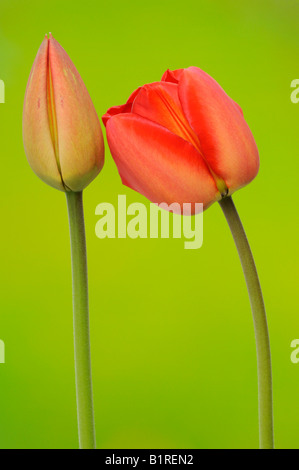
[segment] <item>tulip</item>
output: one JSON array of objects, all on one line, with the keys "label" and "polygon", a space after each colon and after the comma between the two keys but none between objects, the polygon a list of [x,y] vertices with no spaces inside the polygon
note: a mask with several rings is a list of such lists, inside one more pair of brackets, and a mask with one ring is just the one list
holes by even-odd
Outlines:
[{"label": "tulip", "polygon": [[195,67],[173,71],[167,70],[160,81],[142,86],[131,95],[125,105],[110,108],[102,118],[106,128],[108,143],[123,183],[145,196],[154,203],[167,203],[164,207],[172,210],[174,202],[178,203],[181,210],[184,203],[191,203],[194,211],[195,203],[203,203],[204,210],[214,202],[218,201],[227,220],[237,248],[247,285],[254,322],[257,350],[259,397],[260,448],[273,448],[272,381],[270,347],[266,315],[261,288],[251,250],[241,222],[231,197],[234,192],[254,179],[259,170],[259,155],[253,136],[245,120],[241,109],[208,74]]},{"label": "tulip", "polygon": [[67,54],[50,33],[49,38],[46,36],[40,47],[31,71],[26,91],[23,114],[23,136],[25,151],[30,165],[34,172],[45,182],[51,186],[62,191],[81,191],[95,178],[102,168],[104,163],[104,145],[100,122],[90,97],[81,77]]},{"label": "tulip", "polygon": [[83,189],[97,176],[104,164],[104,145],[100,122],[88,92],[77,70],[64,50],[50,33],[41,44],[31,71],[26,91],[23,114],[23,137],[25,150],[29,163],[34,171],[45,183],[66,193],[69,218],[72,263],[75,364],[78,426],[80,448],[96,448],[93,409],[89,330],[88,287],[85,231],[82,193]]},{"label": "tulip", "polygon": [[240,108],[208,74],[195,67],[165,72],[161,81],[145,85],[137,89],[129,98],[125,105],[110,108],[102,118],[106,127],[108,143],[124,184],[139,192],[155,203],[165,202],[169,204],[177,202],[182,206],[183,202],[196,203],[202,202],[204,209],[247,184],[256,176],[259,166],[258,150],[252,134]]}]

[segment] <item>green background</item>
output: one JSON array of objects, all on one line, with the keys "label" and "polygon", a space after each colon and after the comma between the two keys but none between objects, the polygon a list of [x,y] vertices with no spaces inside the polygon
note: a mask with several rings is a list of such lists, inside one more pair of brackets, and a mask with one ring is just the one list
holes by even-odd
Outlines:
[{"label": "green background", "polygon": [[[6,345],[6,364],[0,364],[0,448],[74,448],[78,447],[74,380],[70,254],[66,202],[63,194],[43,184],[30,169],[23,150],[21,127],[23,98],[29,73],[38,48],[46,32],[50,31],[66,50],[82,75],[100,116],[112,105],[122,104],[137,86],[159,80],[164,70],[196,65],[210,73],[242,107],[259,147],[261,166],[258,178],[234,197],[256,260],[267,308],[273,360],[275,438],[277,448],[299,448],[299,366],[290,361],[290,341],[299,337],[298,238],[299,105],[290,101],[290,82],[298,77],[299,1],[231,1],[169,0],[99,2],[54,0],[50,2],[0,0],[0,77],[6,84],[6,104],[0,104],[1,167],[0,296],[0,337]],[[119,239],[100,240],[95,237],[95,207],[101,202],[116,203],[118,194],[126,194],[128,202],[142,202],[149,206],[145,198],[122,186],[114,163],[107,148],[105,165],[101,174],[84,193],[89,264],[91,340],[97,444],[102,448],[254,448],[258,446],[257,385],[255,343],[250,307],[238,257],[222,212],[216,203],[204,213],[204,243],[200,250],[183,250],[183,240]]]}]

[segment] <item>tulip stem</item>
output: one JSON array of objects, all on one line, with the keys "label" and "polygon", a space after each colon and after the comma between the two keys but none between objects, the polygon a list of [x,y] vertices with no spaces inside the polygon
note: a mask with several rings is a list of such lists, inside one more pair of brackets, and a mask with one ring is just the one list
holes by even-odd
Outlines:
[{"label": "tulip stem", "polygon": [[92,387],[90,349],[89,326],[88,285],[85,231],[82,192],[66,192],[69,219],[72,263],[73,295],[74,348],[75,352],[75,365],[76,387],[78,427],[79,435],[79,445],[81,449],[95,449],[96,445],[95,440],[95,434]]},{"label": "tulip stem", "polygon": [[258,380],[259,421],[260,443],[260,449],[274,449],[273,426],[272,382],[271,361],[270,346],[266,314],[261,288],[255,264],[247,238],[235,206],[231,197],[225,197],[219,202],[229,226],[238,252],[247,286],[253,317],[255,333],[257,354]]}]

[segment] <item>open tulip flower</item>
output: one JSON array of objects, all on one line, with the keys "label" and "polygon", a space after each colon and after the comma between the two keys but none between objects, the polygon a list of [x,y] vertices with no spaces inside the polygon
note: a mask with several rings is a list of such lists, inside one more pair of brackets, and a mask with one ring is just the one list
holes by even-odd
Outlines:
[{"label": "open tulip flower", "polygon": [[245,120],[241,109],[208,74],[195,67],[165,72],[161,81],[145,85],[137,89],[129,98],[125,105],[110,108],[103,117],[103,121],[106,126],[109,146],[124,184],[141,193],[155,203],[165,202],[169,204],[176,202],[181,205],[185,202],[193,203],[198,202],[203,203],[204,209],[250,182],[257,174],[259,166],[258,150],[249,127]]},{"label": "open tulip flower", "polygon": [[182,208],[184,203],[191,203],[191,214],[195,212],[195,203],[203,203],[203,209],[207,208],[214,202],[219,202],[230,227],[240,258],[247,285],[253,315],[257,348],[259,399],[260,448],[273,448],[272,375],[270,349],[267,322],[262,293],[252,254],[241,222],[231,197],[234,192],[254,179],[259,170],[259,157],[255,140],[238,104],[231,99],[214,79],[196,66],[173,71],[167,70],[162,77],[161,81],[144,85],[133,92],[125,105],[111,107],[102,118],[106,128],[108,143],[123,183],[145,196],[154,203],[167,203],[169,210],[176,206]]}]

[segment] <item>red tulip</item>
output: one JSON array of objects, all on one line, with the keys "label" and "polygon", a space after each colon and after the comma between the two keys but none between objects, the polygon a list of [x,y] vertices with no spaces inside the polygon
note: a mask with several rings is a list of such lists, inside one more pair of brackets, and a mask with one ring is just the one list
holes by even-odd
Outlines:
[{"label": "red tulip", "polygon": [[174,202],[182,203],[203,203],[204,209],[250,182],[257,174],[259,166],[258,151],[253,136],[240,108],[224,91],[213,78],[198,68],[192,67],[173,71],[167,70],[160,81],[142,86],[131,95],[125,105],[110,108],[102,118],[106,127],[108,143],[123,183],[142,194],[155,203],[165,202],[169,205]]},{"label": "red tulip", "polygon": [[104,163],[104,143],[100,123],[91,99],[81,77],[67,54],[57,41],[50,34],[49,38],[46,36],[40,47],[31,71],[26,90],[23,115],[23,137],[25,150],[29,163],[36,174],[45,182],[54,187],[63,191],[81,191],[95,178],[102,168]]}]

